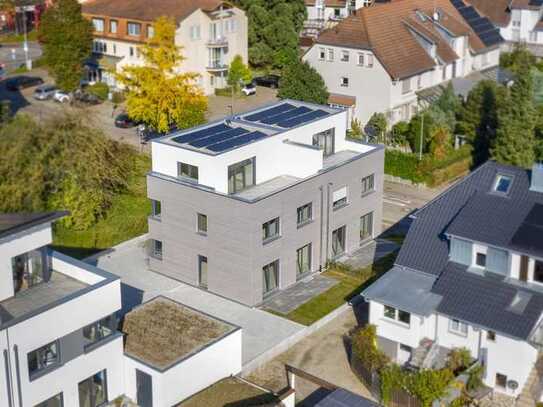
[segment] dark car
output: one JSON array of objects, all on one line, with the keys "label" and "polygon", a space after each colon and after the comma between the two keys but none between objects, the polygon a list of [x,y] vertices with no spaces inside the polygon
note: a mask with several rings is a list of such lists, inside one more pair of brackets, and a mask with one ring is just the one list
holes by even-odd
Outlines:
[{"label": "dark car", "polygon": [[115,126],[119,128],[130,128],[136,126],[138,123],[130,118],[127,113],[121,113],[115,117]]},{"label": "dark car", "polygon": [[40,85],[44,83],[43,79],[39,77],[25,76],[18,76],[7,80],[6,84],[6,88],[11,91],[16,91],[22,89]]},{"label": "dark car", "polygon": [[95,105],[99,104],[102,102],[99,97],[93,94],[79,90],[74,91],[74,103],[78,104],[82,104]]},{"label": "dark car", "polygon": [[262,86],[271,88],[275,89],[279,87],[279,84],[280,76],[272,74],[268,75],[262,76],[261,77],[257,77],[254,79],[254,83],[259,86]]}]

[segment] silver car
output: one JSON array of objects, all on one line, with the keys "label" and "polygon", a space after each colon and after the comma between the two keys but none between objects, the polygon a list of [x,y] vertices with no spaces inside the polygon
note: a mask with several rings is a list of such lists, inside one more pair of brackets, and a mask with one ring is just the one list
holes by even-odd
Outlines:
[{"label": "silver car", "polygon": [[33,97],[38,100],[46,100],[52,98],[57,90],[57,87],[53,85],[49,84],[45,84],[36,88],[34,92]]}]

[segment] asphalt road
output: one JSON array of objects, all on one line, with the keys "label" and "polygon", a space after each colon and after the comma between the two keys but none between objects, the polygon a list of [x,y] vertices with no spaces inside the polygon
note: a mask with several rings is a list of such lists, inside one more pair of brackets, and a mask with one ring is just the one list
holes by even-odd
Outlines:
[{"label": "asphalt road", "polygon": [[[21,43],[5,44],[0,44],[0,63],[5,64],[8,72],[24,64],[25,64],[25,54],[23,44]],[[37,42],[28,42],[28,55],[31,60],[34,60],[38,58],[43,54],[41,48]]]}]

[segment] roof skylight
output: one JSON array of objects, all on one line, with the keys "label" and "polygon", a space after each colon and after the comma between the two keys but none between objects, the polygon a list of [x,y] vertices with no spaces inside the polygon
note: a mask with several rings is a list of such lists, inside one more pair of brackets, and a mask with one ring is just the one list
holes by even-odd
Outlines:
[{"label": "roof skylight", "polygon": [[503,194],[508,194],[509,191],[513,180],[511,176],[500,174],[498,174],[496,178],[496,179],[493,190],[496,192]]}]

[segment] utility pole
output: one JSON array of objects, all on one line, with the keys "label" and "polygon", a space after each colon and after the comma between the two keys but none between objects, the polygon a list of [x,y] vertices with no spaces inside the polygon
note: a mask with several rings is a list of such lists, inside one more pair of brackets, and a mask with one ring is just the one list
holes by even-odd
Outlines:
[{"label": "utility pole", "polygon": [[424,112],[422,112],[421,117],[421,127],[420,136],[419,155],[419,161],[423,160],[422,159],[423,141],[424,123]]},{"label": "utility pole", "polygon": [[24,42],[23,49],[24,47],[26,69],[31,70],[32,68],[32,62],[29,58],[28,53],[29,49],[28,49],[27,28],[27,21],[26,14],[27,10],[26,6],[23,6],[23,24]]}]

